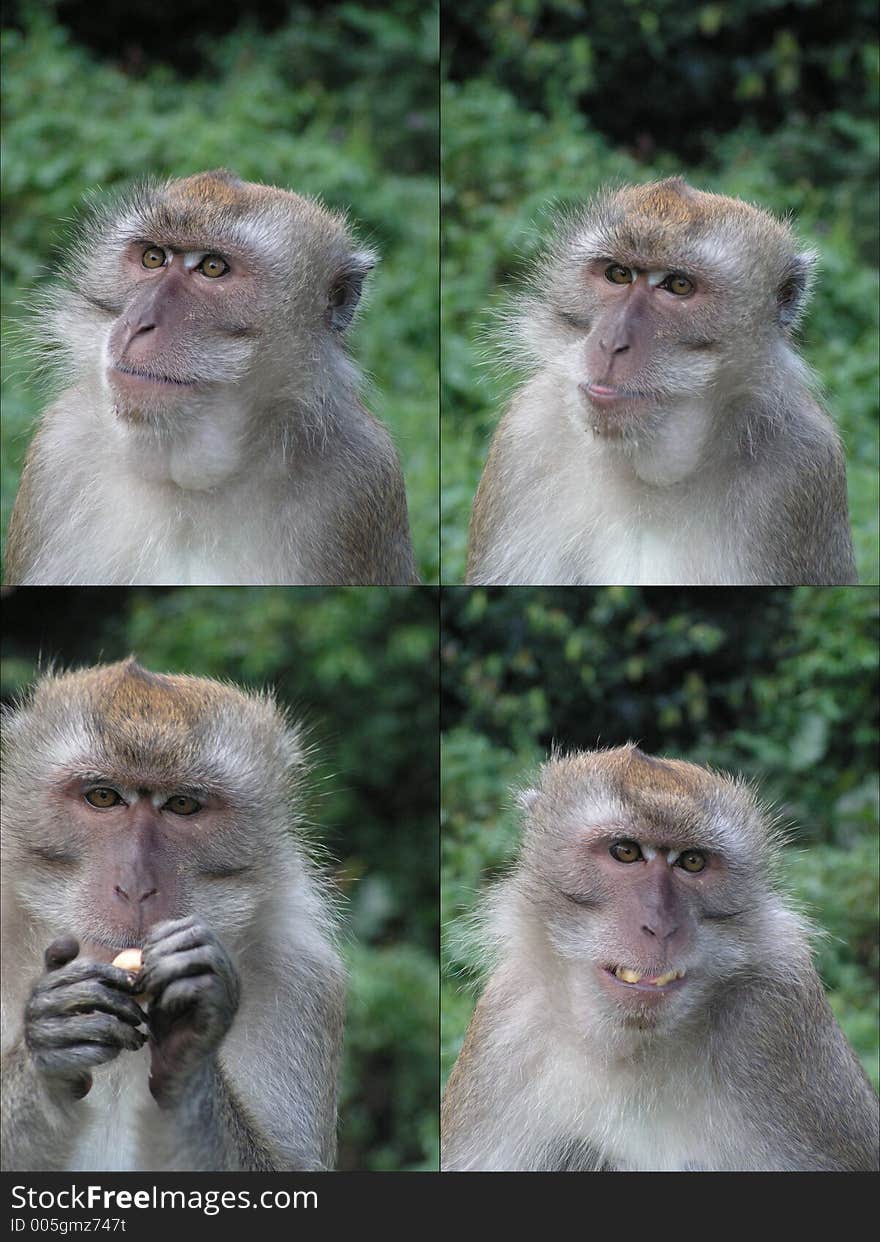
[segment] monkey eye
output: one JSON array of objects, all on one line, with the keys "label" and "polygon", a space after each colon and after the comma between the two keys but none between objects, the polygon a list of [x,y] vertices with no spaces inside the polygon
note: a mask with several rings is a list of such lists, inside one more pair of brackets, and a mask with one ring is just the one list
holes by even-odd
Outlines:
[{"label": "monkey eye", "polygon": [[167,810],[177,815],[187,816],[195,813],[200,810],[202,804],[192,797],[181,795],[174,795],[164,805],[163,809]]},{"label": "monkey eye", "polygon": [[660,287],[665,289],[677,296],[686,296],[693,292],[694,288],[693,282],[685,276],[679,273],[672,273],[662,281]]},{"label": "monkey eye", "polygon": [[345,305],[348,298],[349,290],[345,283],[339,283],[330,290],[328,301],[331,308],[337,308]]},{"label": "monkey eye", "polygon": [[145,268],[152,269],[156,269],[162,267],[166,262],[166,256],[164,251],[160,247],[150,246],[142,253],[142,264]]},{"label": "monkey eye", "polygon": [[212,279],[218,278],[224,275],[230,270],[229,266],[224,259],[217,255],[206,255],[197,266],[197,270],[205,276]]},{"label": "monkey eye", "polygon": [[640,847],[636,842],[627,840],[614,842],[608,849],[613,858],[622,863],[632,863],[637,861],[643,857]]},{"label": "monkey eye", "polygon": [[704,855],[697,851],[689,850],[684,852],[679,856],[678,865],[687,872],[694,874],[703,870],[706,865],[706,859]]},{"label": "monkey eye", "polygon": [[618,264],[611,264],[605,271],[605,277],[612,283],[620,284],[633,283],[635,277],[632,269]]},{"label": "monkey eye", "polygon": [[111,788],[105,787],[96,787],[86,792],[84,795],[85,800],[94,807],[101,809],[105,809],[119,804],[123,801],[121,797],[116,791]]}]

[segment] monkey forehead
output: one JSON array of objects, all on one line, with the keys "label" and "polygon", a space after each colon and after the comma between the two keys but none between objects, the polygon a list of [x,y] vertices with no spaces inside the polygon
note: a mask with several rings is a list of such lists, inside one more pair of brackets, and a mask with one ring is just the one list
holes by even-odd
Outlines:
[{"label": "monkey forehead", "polygon": [[289,264],[290,248],[308,243],[312,261],[325,252],[330,259],[338,259],[355,246],[344,217],[327,209],[317,200],[281,188],[244,181],[224,169],[160,183],[146,183],[135,187],[115,205],[110,204],[105,211],[105,224],[123,239],[144,237],[179,248],[203,249],[207,245],[220,249],[223,244],[257,252],[260,256],[285,255]]},{"label": "monkey forehead", "polygon": [[47,759],[52,768],[78,770],[102,768],[105,775],[136,776],[146,784],[199,779],[206,784],[224,786],[236,781],[250,788],[252,773],[283,775],[303,758],[297,730],[289,728],[270,695],[246,693],[230,685],[199,677],[152,673],[133,660],[47,677],[38,684],[19,721],[10,727],[10,741],[14,746],[17,733],[21,733],[19,750],[35,754],[45,745]]},{"label": "monkey forehead", "polygon": [[579,259],[612,257],[637,267],[737,268],[745,260],[750,260],[756,237],[761,237],[763,259],[784,262],[795,248],[790,228],[767,212],[739,199],[693,189],[680,178],[604,192],[584,211],[569,221],[567,243]]},{"label": "monkey forehead", "polygon": [[566,832],[631,830],[639,840],[672,848],[701,845],[711,848],[730,848],[732,838],[764,839],[764,828],[754,795],[746,784],[681,760],[655,758],[631,744],[605,751],[581,752],[553,759],[544,766],[532,809],[535,820],[545,825],[551,817],[558,817]]}]

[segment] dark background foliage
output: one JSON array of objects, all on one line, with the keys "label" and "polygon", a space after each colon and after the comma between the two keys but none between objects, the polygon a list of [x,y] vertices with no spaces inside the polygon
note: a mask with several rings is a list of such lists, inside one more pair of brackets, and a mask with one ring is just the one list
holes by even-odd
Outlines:
[{"label": "dark background foliage", "polygon": [[445,981],[442,990],[444,1072],[457,1054],[477,988],[475,951],[460,928],[485,885],[511,858],[519,833],[510,790],[527,782],[553,745],[591,749],[635,741],[648,751],[745,774],[795,831],[797,846],[787,852],[787,878],[796,899],[828,934],[818,944],[818,964],[834,1010],[873,1078],[878,1082],[878,777],[878,598],[873,589],[620,589],[445,589],[442,593],[442,763],[441,898]]},{"label": "dark background foliage", "polygon": [[645,181],[678,173],[699,187],[744,198],[794,218],[800,236],[822,256],[816,292],[801,333],[802,352],[818,374],[847,450],[851,512],[861,581],[878,582],[877,362],[878,280],[878,52],[875,5],[869,0],[712,0],[686,6],[674,0],[631,0],[613,5],[596,0],[467,0],[444,8],[442,70],[442,511],[444,583],[462,581],[468,514],[492,433],[516,379],[499,371],[490,313],[520,281],[550,225],[553,209],[582,204],[601,184]]},{"label": "dark background foliage", "polygon": [[0,688],[6,701],[33,678],[38,662],[72,666],[117,660],[133,653],[150,669],[225,678],[249,686],[270,686],[307,728],[315,758],[306,808],[345,902],[344,953],[351,971],[340,1118],[340,1169],[436,1168],[437,1162],[437,728],[437,598],[434,589],[205,588],[141,589],[19,588],[4,599],[4,633]]}]

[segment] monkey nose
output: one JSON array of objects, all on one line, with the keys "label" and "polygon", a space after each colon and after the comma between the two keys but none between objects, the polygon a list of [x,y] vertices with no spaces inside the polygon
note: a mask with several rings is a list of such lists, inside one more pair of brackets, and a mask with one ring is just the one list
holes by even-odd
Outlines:
[{"label": "monkey nose", "polygon": [[154,887],[144,891],[133,898],[129,892],[120,885],[115,885],[114,890],[115,894],[127,903],[141,904],[158,895],[158,889]]},{"label": "monkey nose", "polygon": [[671,938],[678,929],[678,925],[659,921],[655,921],[653,925],[643,924],[641,930],[648,936],[663,941]]}]

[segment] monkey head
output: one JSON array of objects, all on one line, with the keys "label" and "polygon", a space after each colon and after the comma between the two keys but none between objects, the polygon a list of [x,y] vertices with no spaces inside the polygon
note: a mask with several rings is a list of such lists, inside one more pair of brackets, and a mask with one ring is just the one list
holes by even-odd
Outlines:
[{"label": "monkey head", "polygon": [[[732,401],[740,391],[760,389],[760,367],[777,342],[782,346],[805,304],[814,256],[797,250],[789,227],[762,210],[738,200],[695,190],[676,177],[661,182],[603,192],[585,209],[568,216],[539,266],[533,294],[526,299],[518,334],[540,369],[548,369],[561,380],[571,418],[598,436],[628,442],[657,431],[683,405],[707,416],[714,404],[706,399],[721,383]],[[683,421],[687,434],[699,436],[703,429]]]},{"label": "monkey head", "polygon": [[23,909],[40,945],[69,932],[79,937],[85,954],[107,963],[122,949],[141,946],[150,927],[165,920],[194,915],[210,924],[231,948],[239,942],[283,876],[286,853],[280,847],[303,763],[302,742],[267,695],[245,693],[228,685],[195,677],[155,675],[132,661],[43,677],[29,698],[8,713],[4,729],[4,772],[3,871],[8,898]]},{"label": "monkey head", "polygon": [[233,389],[240,403],[256,402],[262,393],[321,404],[322,377],[341,372],[341,337],[354,315],[365,277],[376,261],[372,252],[355,244],[343,219],[312,199],[273,187],[245,182],[221,169],[167,182],[148,182],[92,207],[63,266],[64,290],[53,292],[51,332],[72,366],[87,374],[98,374],[118,417],[129,425],[147,422],[161,426],[228,403]]},{"label": "monkey head", "polygon": [[714,989],[755,964],[751,956],[753,944],[774,944],[776,937],[760,938],[773,917],[783,917],[771,883],[777,838],[745,784],[681,761],[654,759],[630,745],[608,751],[556,757],[545,765],[539,786],[522,795],[526,821],[521,857],[512,879],[514,893],[532,915],[526,921],[540,943],[537,959],[559,978],[558,996],[570,998],[570,1020],[575,1031],[600,1014],[610,1031],[667,1029],[699,1015],[711,1002]]}]

